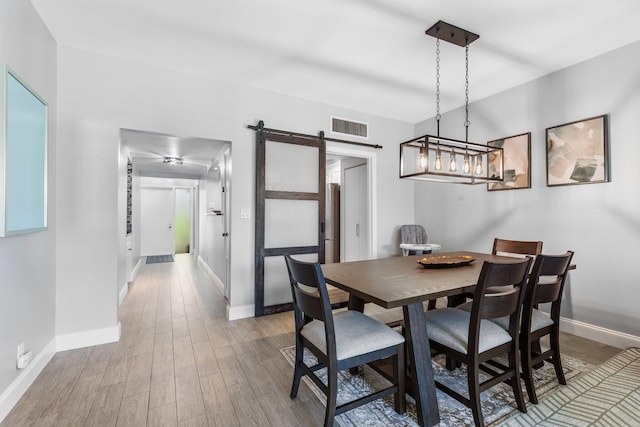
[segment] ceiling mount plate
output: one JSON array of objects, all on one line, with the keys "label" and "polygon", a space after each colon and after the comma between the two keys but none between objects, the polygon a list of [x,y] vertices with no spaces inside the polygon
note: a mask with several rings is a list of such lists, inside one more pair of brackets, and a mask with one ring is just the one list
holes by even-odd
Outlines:
[{"label": "ceiling mount plate", "polygon": [[466,46],[479,38],[479,35],[452,25],[440,20],[431,27],[426,30],[425,34],[435,37],[462,47]]}]

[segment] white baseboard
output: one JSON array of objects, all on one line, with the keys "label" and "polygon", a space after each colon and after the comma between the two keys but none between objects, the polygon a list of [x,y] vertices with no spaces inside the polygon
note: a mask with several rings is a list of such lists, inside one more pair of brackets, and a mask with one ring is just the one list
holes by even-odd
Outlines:
[{"label": "white baseboard", "polygon": [[224,285],[218,277],[213,271],[207,263],[198,255],[198,261],[200,265],[207,273],[223,295],[224,295]]},{"label": "white baseboard", "polygon": [[625,349],[631,347],[640,347],[640,337],[593,325],[571,319],[560,318],[560,329],[565,332],[616,347]]},{"label": "white baseboard", "polygon": [[231,321],[232,320],[247,318],[255,316],[255,306],[253,304],[249,305],[235,307],[230,307],[228,304],[226,309],[227,313],[227,319]]},{"label": "white baseboard", "polygon": [[140,257],[137,262],[130,274],[130,278],[129,282],[130,282],[134,281],[137,274],[142,264],[142,257]]},{"label": "white baseboard", "polygon": [[97,329],[56,336],[56,351],[63,351],[91,346],[104,344],[113,342],[117,342],[120,338],[121,332],[121,325],[119,321],[116,326],[107,328]]},{"label": "white baseboard", "polygon": [[118,306],[120,306],[128,293],[129,287],[128,283],[129,282],[125,283],[119,293],[119,299]]},{"label": "white baseboard", "polygon": [[35,380],[56,353],[56,339],[54,338],[34,357],[30,364],[26,367],[0,396],[0,423],[6,417],[14,406]]}]

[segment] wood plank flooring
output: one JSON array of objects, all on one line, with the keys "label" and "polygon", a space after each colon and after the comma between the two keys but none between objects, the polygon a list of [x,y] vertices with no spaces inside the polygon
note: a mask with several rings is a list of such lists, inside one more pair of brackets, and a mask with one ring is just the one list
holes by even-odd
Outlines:
[{"label": "wood plank flooring", "polygon": [[[225,320],[225,299],[208,276],[189,255],[177,255],[175,263],[143,264],[119,311],[122,334],[120,342],[57,353],[0,426],[244,426],[319,426],[323,423],[324,407],[306,386],[302,385],[295,401],[289,398],[292,369],[278,351],[294,343],[292,313],[286,313],[229,322]],[[570,335],[563,335],[563,352],[593,364],[600,363],[617,353],[618,349]],[[383,320],[401,317],[401,313],[368,307],[367,311]]]}]

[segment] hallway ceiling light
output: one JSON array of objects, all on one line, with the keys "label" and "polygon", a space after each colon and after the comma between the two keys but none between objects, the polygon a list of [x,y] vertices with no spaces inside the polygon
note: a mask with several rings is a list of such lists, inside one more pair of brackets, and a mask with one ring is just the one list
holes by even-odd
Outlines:
[{"label": "hallway ceiling light", "polygon": [[[437,135],[424,135],[400,144],[400,178],[416,179],[429,181],[474,184],[484,183],[503,180],[503,150],[500,148],[469,142],[469,44],[478,39],[478,35],[439,20],[425,33],[436,38],[436,113]],[[465,140],[461,141],[440,136],[440,40],[446,41],[465,48]],[[458,158],[462,159],[462,163],[458,162]],[[443,152],[446,157],[442,158]]]},{"label": "hallway ceiling light", "polygon": [[182,165],[183,163],[183,159],[179,157],[164,157],[163,162],[163,163],[168,164],[172,166],[178,165]]}]

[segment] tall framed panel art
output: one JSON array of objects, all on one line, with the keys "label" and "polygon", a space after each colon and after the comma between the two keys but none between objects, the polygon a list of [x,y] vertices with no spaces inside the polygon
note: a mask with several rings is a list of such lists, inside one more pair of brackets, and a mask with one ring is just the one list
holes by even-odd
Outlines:
[{"label": "tall framed panel art", "polygon": [[47,230],[47,141],[48,107],[46,102],[8,67],[3,65],[0,87],[0,127],[1,131],[0,170],[0,237]]}]

